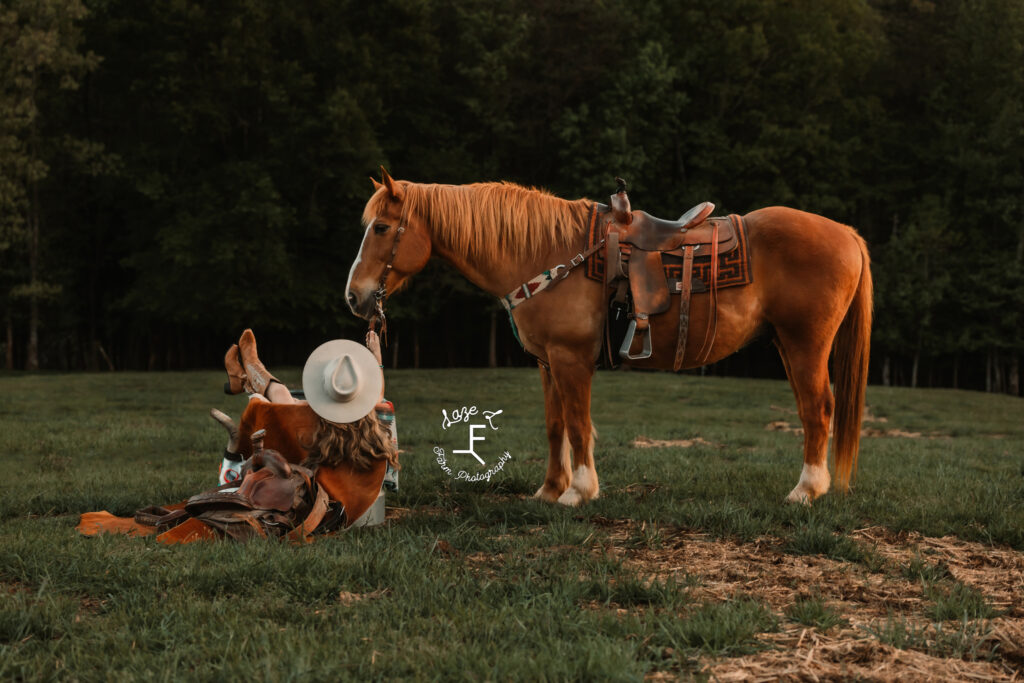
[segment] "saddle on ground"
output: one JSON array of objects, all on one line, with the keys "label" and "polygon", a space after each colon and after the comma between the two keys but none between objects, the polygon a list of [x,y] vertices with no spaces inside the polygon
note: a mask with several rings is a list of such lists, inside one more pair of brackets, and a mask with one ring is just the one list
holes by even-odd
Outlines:
[{"label": "saddle on ground", "polygon": [[244,465],[241,484],[234,490],[229,490],[230,484],[191,497],[182,509],[173,511],[155,507],[146,508],[137,512],[134,518],[138,523],[157,527],[160,534],[156,540],[166,544],[187,543],[195,540],[225,537],[243,541],[258,537],[284,537],[303,542],[327,517],[329,503],[326,491],[316,483],[313,472],[302,466],[288,463],[277,451],[260,448]]},{"label": "saddle on ground", "polygon": [[[682,366],[688,332],[693,260],[695,256],[710,255],[712,274],[711,285],[712,303],[714,299],[718,255],[730,252],[738,246],[739,240],[734,223],[728,218],[708,218],[715,205],[707,201],[692,208],[675,221],[660,219],[642,211],[631,210],[624,182],[620,181],[618,191],[610,197],[610,217],[606,240],[606,284],[611,285],[616,279],[627,278],[633,305],[629,327],[619,355],[632,361],[651,357],[650,316],[668,311],[673,293],[680,293],[679,324],[674,370],[679,371]],[[674,292],[669,292],[669,282],[664,269],[665,257],[681,259],[683,275]],[[634,355],[630,351],[637,330],[644,334],[642,352]]]}]

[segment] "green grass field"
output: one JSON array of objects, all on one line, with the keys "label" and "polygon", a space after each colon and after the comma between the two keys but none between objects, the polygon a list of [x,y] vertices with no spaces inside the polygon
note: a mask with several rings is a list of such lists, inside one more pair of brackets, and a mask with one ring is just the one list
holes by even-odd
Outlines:
[{"label": "green grass field", "polygon": [[[864,438],[854,493],[827,495],[810,509],[782,504],[801,468],[799,435],[765,427],[782,422],[799,425],[786,383],[640,373],[598,373],[592,413],[599,432],[596,456],[602,487],[601,499],[574,510],[531,500],[542,480],[547,456],[540,383],[535,370],[390,371],[387,394],[396,404],[403,463],[400,494],[388,496],[389,522],[382,528],[350,531],[299,548],[272,541],[164,547],[151,539],[80,536],[74,529],[81,512],[103,509],[124,516],[145,505],[177,501],[214,485],[224,439],[208,408],[239,415],[245,399],[221,394],[222,375],[206,372],[159,374],[0,375],[0,679],[9,680],[293,680],[392,679],[443,680],[699,678],[778,665],[830,666],[856,677],[867,647],[883,661],[1008,677],[1024,664],[1024,651],[1005,633],[1024,632],[1018,580],[1024,572],[1024,408],[1022,400],[967,392],[869,388],[870,428],[891,435]],[[504,412],[488,444],[508,450],[512,458],[490,482],[453,481],[435,462],[433,447],[466,448],[441,427],[441,412],[465,405]],[[631,442],[639,435],[666,441],[702,439],[689,447],[636,448]],[[839,655],[819,661],[831,642]],[[297,369],[281,377],[298,385]]]}]

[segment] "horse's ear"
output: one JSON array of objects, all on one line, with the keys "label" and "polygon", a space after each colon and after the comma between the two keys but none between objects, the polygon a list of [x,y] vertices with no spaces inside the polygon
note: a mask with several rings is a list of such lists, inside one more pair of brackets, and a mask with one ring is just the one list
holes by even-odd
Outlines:
[{"label": "horse's ear", "polygon": [[383,166],[381,166],[382,177],[383,185],[386,186],[391,198],[396,199],[401,199],[401,190]]},{"label": "horse's ear", "polygon": [[374,178],[372,176],[368,179],[370,179],[375,191],[380,189],[383,185],[383,184],[379,182]]}]

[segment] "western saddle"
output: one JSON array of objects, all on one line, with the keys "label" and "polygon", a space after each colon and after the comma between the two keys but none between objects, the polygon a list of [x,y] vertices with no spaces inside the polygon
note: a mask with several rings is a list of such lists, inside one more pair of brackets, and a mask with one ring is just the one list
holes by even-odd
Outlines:
[{"label": "western saddle", "polygon": [[302,466],[290,463],[277,451],[263,448],[265,429],[252,433],[253,455],[243,467],[241,483],[232,482],[189,498],[182,508],[175,509],[153,506],[136,511],[134,519],[140,525],[157,527],[157,542],[174,544],[225,537],[243,541],[258,537],[286,537],[294,541],[307,541],[314,530],[323,533],[339,523],[331,514],[328,492],[317,484],[314,472]]},{"label": "western saddle", "polygon": [[[733,222],[727,218],[708,218],[715,205],[709,202],[704,202],[692,208],[675,221],[659,219],[644,212],[631,210],[624,180],[617,178],[618,188],[612,196],[607,220],[605,281],[610,288],[616,281],[627,280],[633,308],[626,336],[619,351],[620,356],[631,361],[650,358],[652,350],[649,316],[669,311],[672,293],[680,294],[677,340],[673,370],[678,371],[682,368],[688,333],[694,257],[709,254],[711,258],[711,269],[708,329],[698,360],[706,360],[713,344],[717,297],[718,256],[736,248],[740,242]],[[671,294],[664,266],[666,261],[677,263],[682,260],[682,276]],[[630,350],[638,330],[644,336],[641,353],[632,354]],[[624,297],[624,287],[619,287],[620,295]]]}]

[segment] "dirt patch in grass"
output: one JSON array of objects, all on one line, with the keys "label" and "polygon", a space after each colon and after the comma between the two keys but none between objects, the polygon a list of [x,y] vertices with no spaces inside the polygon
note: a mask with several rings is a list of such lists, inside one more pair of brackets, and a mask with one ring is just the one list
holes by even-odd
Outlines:
[{"label": "dirt patch in grass", "polygon": [[416,515],[430,517],[441,516],[450,512],[441,507],[435,506],[422,505],[415,508],[409,508],[393,506],[386,506],[385,511],[385,520],[390,522],[399,521]]},{"label": "dirt patch in grass", "polygon": [[[868,422],[887,423],[889,418],[874,415],[870,406],[865,405],[863,412],[862,421],[866,423]],[[798,411],[794,408],[788,408],[772,404],[770,407],[771,410],[787,414],[797,415]]]},{"label": "dirt patch in grass", "polygon": [[995,548],[979,543],[964,541],[951,536],[936,538],[923,536],[916,532],[895,532],[879,527],[871,527],[854,531],[851,536],[871,545],[892,564],[904,567],[916,564],[944,567],[954,579],[981,591],[992,606],[1007,616],[1024,619],[1024,553],[1006,548]]},{"label": "dirt patch in grass", "polygon": [[[609,541],[603,550],[620,558],[626,568],[649,581],[686,580],[695,602],[725,601],[746,595],[770,607],[780,618],[780,631],[758,636],[767,647],[759,653],[737,657],[700,657],[697,670],[718,680],[810,680],[859,678],[867,680],[1010,680],[1024,672],[1024,608],[1019,597],[1024,593],[1024,553],[950,538],[928,538],[915,533],[896,533],[880,528],[861,529],[849,534],[873,561],[849,562],[820,556],[787,554],[785,540],[767,537],[744,543],[718,539],[680,529],[661,528],[659,547],[635,547],[640,524],[624,521],[608,529]],[[962,593],[977,595],[991,608],[990,617],[935,622],[931,616],[937,599]],[[810,602],[834,617],[825,629],[796,622],[794,604]],[[677,675],[677,671],[652,673],[652,678]]]},{"label": "dirt patch in grass", "polygon": [[[863,427],[861,433],[862,437],[929,438],[948,438],[947,435],[936,433],[926,433],[910,431],[897,428],[881,428],[873,427]],[[804,431],[800,425],[783,420],[773,420],[765,426],[765,430],[802,435]],[[869,407],[865,407],[862,423],[874,423],[881,424],[888,423],[888,418],[873,415]],[[797,410],[782,407],[771,404],[770,409],[782,413],[796,415]],[[830,435],[833,429],[830,425]]]},{"label": "dirt patch in grass", "polygon": [[374,591],[365,593],[357,593],[345,591],[340,591],[339,596],[339,603],[343,606],[351,606],[360,602],[374,600],[385,596],[389,591],[386,589],[379,589]]},{"label": "dirt patch in grass", "polygon": [[7,595],[27,594],[31,594],[32,590],[24,584],[18,581],[9,581],[5,580],[0,582],[0,593]]},{"label": "dirt patch in grass", "polygon": [[[857,530],[842,538],[860,547],[860,561],[793,553],[789,540],[767,536],[748,542],[720,539],[677,527],[601,517],[588,520],[603,534],[589,552],[619,560],[625,572],[610,580],[607,598],[585,600],[578,605],[583,610],[608,610],[623,618],[629,614],[674,614],[685,620],[695,608],[750,599],[768,608],[778,621],[778,630],[756,634],[760,652],[731,656],[691,653],[681,659],[666,647],[663,664],[647,674],[650,680],[667,680],[694,673],[725,681],[754,680],[1014,680],[1024,674],[1024,605],[1019,604],[1024,590],[1024,553],[948,537],[934,538],[876,527]],[[985,605],[985,617],[975,613],[939,621],[934,618],[937,601],[973,595]],[[685,586],[685,607],[627,598],[644,589],[656,596],[658,586]],[[465,556],[465,562],[483,575],[492,575],[505,559],[499,554],[477,552]],[[562,544],[525,550],[528,557],[583,552],[579,546]]]},{"label": "dirt patch in grass", "polygon": [[713,446],[717,445],[699,437],[693,439],[679,440],[662,440],[654,439],[644,436],[638,436],[631,442],[631,446],[638,448],[655,448],[670,447],[689,448],[696,445]]},{"label": "dirt patch in grass", "polygon": [[873,640],[850,638],[823,638],[804,629],[791,629],[771,638],[782,649],[763,652],[750,656],[705,662],[699,671],[719,681],[782,680],[798,681],[811,680],[918,681],[1013,680],[1014,672],[994,663],[965,661],[958,659],[935,657],[921,652],[899,649]]},{"label": "dirt patch in grass", "polygon": [[[946,434],[914,432],[896,428],[882,429],[874,427],[866,427],[861,430],[862,437],[888,437],[911,438],[926,438],[930,439],[941,438],[949,438]],[[783,420],[771,421],[765,426],[765,430],[802,435],[805,432],[803,428]]]}]

